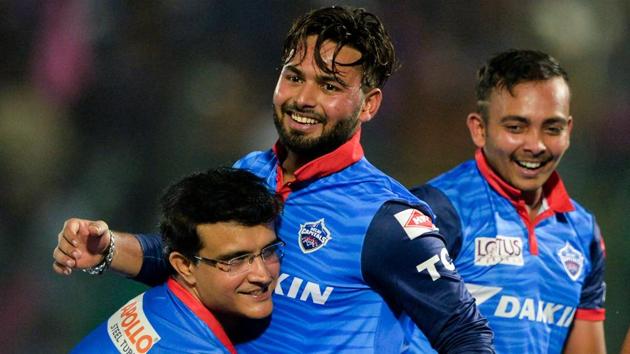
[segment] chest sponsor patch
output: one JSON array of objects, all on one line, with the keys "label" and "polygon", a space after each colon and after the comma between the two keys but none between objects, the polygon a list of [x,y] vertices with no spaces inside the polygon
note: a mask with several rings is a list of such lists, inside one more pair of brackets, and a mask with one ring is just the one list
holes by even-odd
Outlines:
[{"label": "chest sponsor patch", "polygon": [[131,300],[108,319],[107,326],[107,332],[112,342],[120,353],[131,354],[147,353],[161,338],[152,326],[145,314],[143,308],[143,299],[144,293]]},{"label": "chest sponsor patch", "polygon": [[307,222],[303,224],[300,224],[300,228],[298,235],[299,245],[303,253],[309,253],[317,251],[328,243],[332,238],[330,231],[326,227],[324,218],[323,218],[313,222]]},{"label": "chest sponsor patch", "polygon": [[436,231],[439,229],[435,227],[430,217],[426,216],[421,212],[416,209],[409,208],[394,215],[398,222],[403,228],[408,237],[412,240],[419,236],[428,232]]},{"label": "chest sponsor patch", "polygon": [[577,281],[583,270],[584,264],[584,257],[581,252],[580,252],[574,248],[567,242],[564,247],[560,249],[557,253],[563,266],[565,270],[569,276],[573,281]]},{"label": "chest sponsor patch", "polygon": [[495,237],[477,237],[475,240],[475,257],[474,264],[480,266],[491,266],[499,264],[518,266],[524,266],[523,253],[523,240],[519,237],[515,237],[498,235]]}]

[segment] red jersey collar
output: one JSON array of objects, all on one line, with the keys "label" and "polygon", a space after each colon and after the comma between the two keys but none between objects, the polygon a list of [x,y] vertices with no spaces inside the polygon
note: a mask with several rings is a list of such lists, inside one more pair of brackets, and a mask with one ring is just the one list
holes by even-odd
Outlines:
[{"label": "red jersey collar", "polygon": [[207,324],[210,329],[231,354],[236,354],[236,350],[235,348],[222,326],[210,311],[196,298],[187,290],[175,280],[172,278],[167,279],[167,285],[170,291],[181,301],[198,317],[205,323]]},{"label": "red jersey collar", "polygon": [[[491,169],[481,149],[477,149],[475,153],[476,164],[482,175],[497,192],[515,205],[519,204],[523,199],[521,191],[505,182],[502,178]],[[543,184],[543,196],[546,200],[549,208],[555,212],[567,212],[575,210],[563,183],[558,173],[554,171],[548,180]]]},{"label": "red jersey collar", "polygon": [[[303,166],[296,170],[294,174],[296,182],[304,181],[323,177],[339,171],[358,161],[364,156],[364,152],[360,143],[361,130],[359,129],[351,138],[339,147],[331,152],[315,159],[307,163]],[[278,190],[282,187],[283,174],[281,166],[283,160],[286,158],[287,152],[283,145],[278,141],[273,147],[273,151],[279,162],[277,167],[278,183]]]}]

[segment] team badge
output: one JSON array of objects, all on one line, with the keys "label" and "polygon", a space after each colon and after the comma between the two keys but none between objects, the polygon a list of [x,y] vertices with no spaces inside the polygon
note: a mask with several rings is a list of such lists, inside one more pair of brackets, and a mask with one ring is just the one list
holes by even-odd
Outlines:
[{"label": "team badge", "polygon": [[324,218],[314,222],[307,222],[303,224],[300,224],[300,229],[298,234],[299,238],[299,245],[303,253],[310,253],[318,250],[324,246],[332,238],[330,232],[325,225]]},{"label": "team badge", "polygon": [[560,249],[557,253],[565,270],[569,276],[572,280],[576,281],[581,274],[584,266],[584,256],[579,251],[574,248],[567,242],[564,247]]},{"label": "team badge", "polygon": [[414,239],[419,236],[428,232],[439,230],[432,222],[431,218],[425,215],[421,212],[416,209],[410,208],[398,213],[394,215],[399,223],[403,228],[407,235],[410,239]]}]

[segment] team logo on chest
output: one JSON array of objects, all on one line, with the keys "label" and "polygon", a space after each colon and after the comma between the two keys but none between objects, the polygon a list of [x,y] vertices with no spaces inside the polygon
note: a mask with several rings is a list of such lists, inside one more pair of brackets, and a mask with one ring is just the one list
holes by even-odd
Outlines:
[{"label": "team logo on chest", "polygon": [[300,229],[298,233],[299,245],[303,253],[310,253],[318,250],[324,246],[332,238],[330,232],[326,226],[323,218],[314,222],[307,222],[303,224],[300,224]]},{"label": "team logo on chest", "polygon": [[572,280],[576,281],[581,274],[584,266],[584,256],[579,251],[574,248],[567,242],[564,247],[560,249],[557,253],[565,270],[569,276]]},{"label": "team logo on chest", "polygon": [[495,237],[479,237],[475,238],[475,255],[474,264],[480,266],[493,266],[499,264],[517,266],[524,266],[523,249],[523,243],[521,238],[510,236],[498,235]]}]

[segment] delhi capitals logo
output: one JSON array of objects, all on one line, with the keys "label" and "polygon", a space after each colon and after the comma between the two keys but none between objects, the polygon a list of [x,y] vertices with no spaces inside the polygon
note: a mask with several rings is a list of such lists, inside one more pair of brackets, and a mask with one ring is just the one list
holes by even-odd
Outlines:
[{"label": "delhi capitals logo", "polygon": [[307,222],[303,224],[300,224],[300,229],[298,233],[299,237],[299,245],[303,253],[310,253],[318,250],[324,246],[331,238],[330,231],[326,228],[324,218],[314,222]]},{"label": "delhi capitals logo", "polygon": [[569,276],[572,280],[576,281],[581,274],[584,266],[584,256],[579,251],[574,248],[567,242],[563,248],[558,251],[558,255],[565,270]]}]

